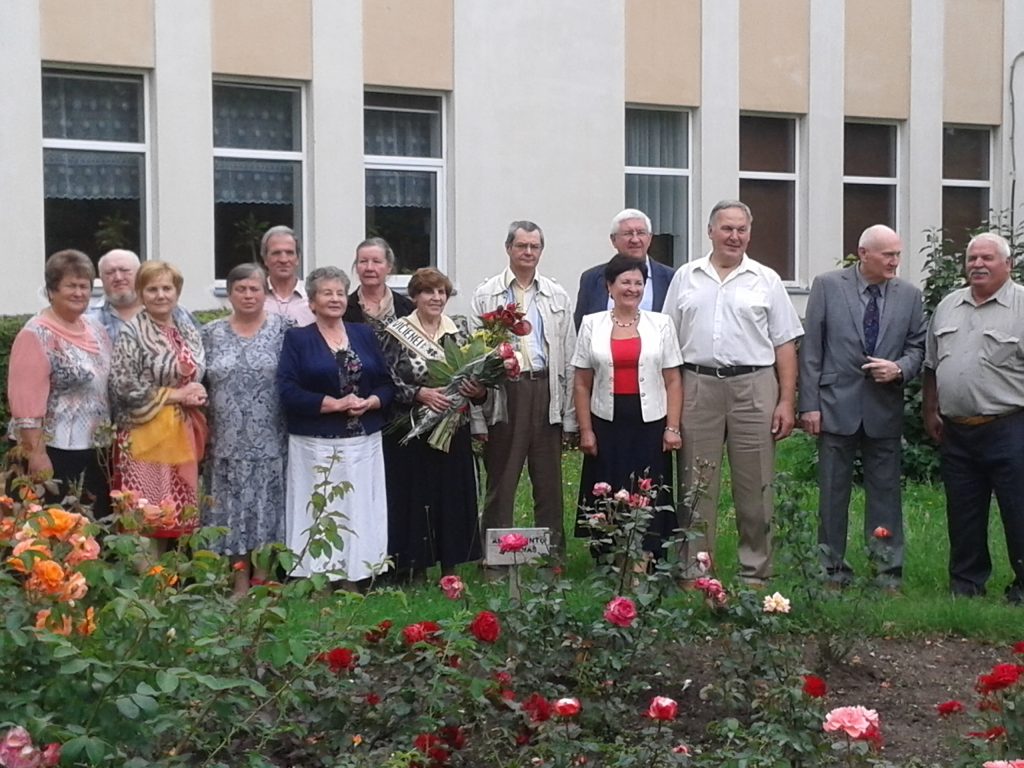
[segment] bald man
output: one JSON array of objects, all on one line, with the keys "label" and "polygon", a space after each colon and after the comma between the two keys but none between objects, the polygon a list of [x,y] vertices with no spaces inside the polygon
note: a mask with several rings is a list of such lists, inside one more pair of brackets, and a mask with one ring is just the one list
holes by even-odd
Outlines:
[{"label": "bald man", "polygon": [[901,237],[886,225],[875,225],[862,232],[858,248],[859,263],[815,278],[807,304],[804,339],[799,351],[799,408],[803,430],[819,439],[819,543],[830,582],[839,587],[849,584],[853,572],[845,559],[849,505],[854,461],[858,450],[862,458],[866,501],[865,539],[876,566],[880,587],[897,591],[902,580],[903,538],[901,495],[901,440],[903,428],[903,387],[921,371],[926,330],[921,290],[896,277],[902,250]]}]

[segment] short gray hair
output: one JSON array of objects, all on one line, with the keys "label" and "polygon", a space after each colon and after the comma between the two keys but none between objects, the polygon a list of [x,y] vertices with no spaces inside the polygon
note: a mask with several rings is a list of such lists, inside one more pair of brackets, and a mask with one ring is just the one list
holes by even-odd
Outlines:
[{"label": "short gray hair", "polygon": [[292,228],[285,225],[278,225],[270,228],[262,235],[260,246],[260,253],[261,259],[266,259],[269,241],[273,236],[291,236],[295,244],[296,254],[301,256],[301,247],[299,239]]},{"label": "short gray hair", "polygon": [[109,260],[108,257],[115,257],[119,256],[126,257],[133,261],[136,268],[140,266],[141,262],[137,254],[132,251],[124,249],[113,249],[108,251],[100,257],[97,263],[98,270],[102,273],[104,263]]},{"label": "short gray hair", "polygon": [[351,285],[349,277],[343,269],[335,266],[324,266],[312,270],[305,279],[305,289],[308,299],[312,300],[315,296],[319,288],[319,283],[336,280],[339,281],[344,285],[345,292],[348,293]]},{"label": "short gray hair", "polygon": [[618,235],[619,226],[622,221],[633,219],[642,219],[648,232],[651,233],[653,228],[651,220],[647,214],[637,209],[628,208],[619,212],[612,220],[610,233],[613,235]]},{"label": "short gray hair", "polygon": [[230,270],[226,277],[226,288],[228,293],[230,293],[235,283],[249,278],[256,277],[264,287],[265,291],[267,278],[266,273],[263,268],[254,263],[245,262],[237,265]]},{"label": "short gray hair", "polygon": [[715,204],[710,213],[708,219],[708,228],[714,225],[715,218],[720,211],[730,209],[740,209],[746,216],[749,226],[753,221],[753,216],[750,208],[746,204],[739,200],[726,199],[722,200]]},{"label": "short gray hair", "polygon": [[545,242],[543,231],[540,226],[533,222],[528,220],[516,220],[509,224],[505,245],[506,248],[512,245],[517,231],[522,230],[528,233],[539,232],[541,249],[543,249]]},{"label": "short gray hair", "polygon": [[994,244],[1002,257],[1007,261],[1011,260],[1012,249],[1009,243],[1005,238],[998,234],[993,232],[986,232],[973,236],[969,242],[965,251],[965,255],[969,254],[972,247],[977,242],[990,242]]},{"label": "short gray hair", "polygon": [[353,263],[353,270],[358,257],[359,252],[364,248],[369,247],[378,247],[382,249],[386,261],[390,268],[394,268],[396,262],[396,258],[393,250],[389,243],[384,238],[378,237],[371,237],[360,242],[355,251],[356,257]]}]

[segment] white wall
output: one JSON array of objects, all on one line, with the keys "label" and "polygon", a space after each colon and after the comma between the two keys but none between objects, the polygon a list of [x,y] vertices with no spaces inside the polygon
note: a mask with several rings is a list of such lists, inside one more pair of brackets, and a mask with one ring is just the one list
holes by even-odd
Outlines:
[{"label": "white wall", "polygon": [[466,311],[474,286],[508,264],[503,244],[509,221],[531,219],[543,227],[547,244],[540,270],[560,282],[574,299],[580,271],[613,255],[608,236],[612,217],[622,208],[624,193],[624,10],[622,0],[519,0],[474,0],[455,3],[455,65],[450,147],[454,146],[449,168],[449,216],[457,223],[449,232],[449,246],[455,263],[447,268],[460,293],[451,304],[452,312]]}]

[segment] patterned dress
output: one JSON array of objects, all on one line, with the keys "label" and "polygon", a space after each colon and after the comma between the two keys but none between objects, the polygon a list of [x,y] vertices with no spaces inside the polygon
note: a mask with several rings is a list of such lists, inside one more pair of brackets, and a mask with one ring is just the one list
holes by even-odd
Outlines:
[{"label": "patterned dress", "polygon": [[211,498],[203,513],[204,525],[229,528],[227,535],[210,548],[225,555],[244,555],[267,544],[284,541],[285,474],[287,450],[287,434],[276,385],[276,375],[285,332],[291,323],[281,315],[267,314],[264,324],[252,338],[239,336],[226,318],[209,323],[200,330],[206,355],[210,424],[210,440],[204,474],[207,493]]},{"label": "patterned dress", "polygon": [[[478,524],[477,487],[469,424],[465,424],[455,432],[448,453],[431,448],[426,435],[398,447],[388,461],[387,474],[389,550],[399,570],[427,568],[439,562],[444,568],[479,559],[481,554]],[[396,385],[394,409],[399,415],[415,406],[416,390],[427,383],[427,364],[425,359],[389,334],[384,337],[384,354],[392,369]],[[444,316],[442,329],[445,333],[438,341],[442,346],[447,335],[460,344],[468,339],[468,329]],[[413,312],[407,319],[415,323]]]},{"label": "patterned dress", "polygon": [[[198,505],[198,464],[205,442],[205,418],[199,410],[165,403],[171,390],[201,380],[205,371],[205,353],[197,330],[191,325],[163,325],[155,323],[144,309],[119,334],[111,365],[111,392],[118,429],[115,469],[115,488],[132,491],[153,502],[171,501],[179,508]],[[164,406],[173,409],[177,423],[184,425],[192,456],[185,460],[175,459],[171,461],[145,460],[138,456],[138,429],[161,416]]]}]

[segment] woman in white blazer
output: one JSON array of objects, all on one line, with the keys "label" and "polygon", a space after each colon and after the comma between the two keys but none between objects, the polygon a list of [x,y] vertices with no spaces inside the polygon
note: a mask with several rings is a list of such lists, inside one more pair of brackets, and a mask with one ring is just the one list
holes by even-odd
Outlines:
[{"label": "woman in white blazer", "polygon": [[[580,448],[584,455],[579,494],[579,509],[594,507],[593,486],[599,482],[609,483],[615,492],[621,488],[633,491],[635,482],[646,473],[657,484],[666,486],[656,503],[670,507],[652,518],[643,548],[657,556],[661,541],[677,527],[672,507],[672,451],[681,448],[682,383],[679,368],[683,362],[675,328],[668,316],[639,309],[648,272],[644,262],[617,253],[606,265],[604,274],[612,306],[609,310],[583,316],[572,363],[575,367],[574,398],[580,433]],[[591,536],[590,529],[577,523],[577,536]]]}]

